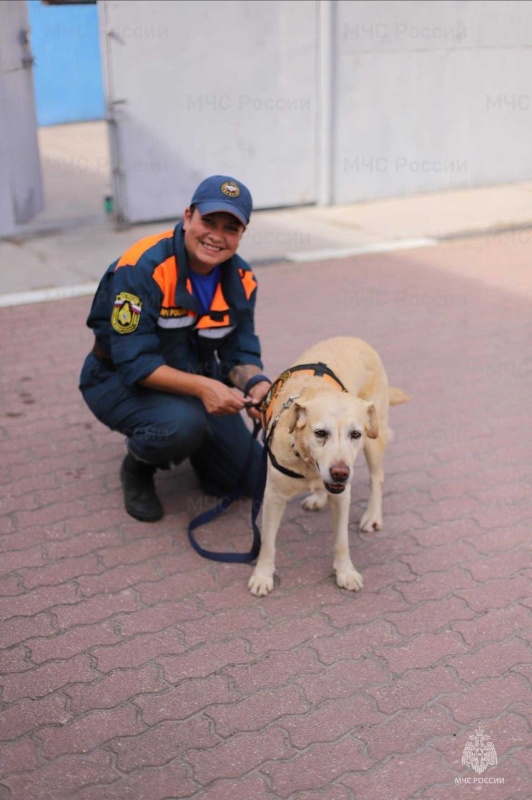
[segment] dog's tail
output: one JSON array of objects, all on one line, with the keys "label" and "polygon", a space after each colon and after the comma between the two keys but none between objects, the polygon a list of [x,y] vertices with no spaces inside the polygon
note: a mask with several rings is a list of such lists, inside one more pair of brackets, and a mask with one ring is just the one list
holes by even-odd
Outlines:
[{"label": "dog's tail", "polygon": [[400,389],[393,387],[389,387],[389,399],[390,405],[397,405],[405,403],[411,400],[412,396],[407,395]]}]

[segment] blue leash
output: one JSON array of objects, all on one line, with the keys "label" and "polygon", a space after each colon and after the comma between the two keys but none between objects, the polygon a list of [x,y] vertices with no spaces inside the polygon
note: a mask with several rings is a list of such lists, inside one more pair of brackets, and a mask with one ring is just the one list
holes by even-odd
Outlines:
[{"label": "blue leash", "polygon": [[260,422],[255,422],[251,443],[245,465],[237,484],[216,506],[194,518],[189,524],[187,530],[189,540],[193,548],[203,557],[214,561],[234,563],[246,563],[254,561],[259,554],[261,541],[259,528],[256,521],[262,504],[266,482],[267,462],[267,454],[266,447],[263,448],[256,487],[252,503],[251,519],[253,532],[253,538],[251,550],[245,553],[221,552],[207,550],[200,546],[192,533],[195,529],[210,522],[226,510],[235,500],[244,495],[242,488],[243,479],[248,470],[252,455],[254,443],[261,427]]}]

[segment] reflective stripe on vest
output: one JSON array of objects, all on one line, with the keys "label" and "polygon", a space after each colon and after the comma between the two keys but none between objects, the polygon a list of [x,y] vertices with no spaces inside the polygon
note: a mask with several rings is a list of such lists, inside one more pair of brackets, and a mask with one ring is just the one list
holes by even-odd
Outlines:
[{"label": "reflective stripe on vest", "polygon": [[205,328],[197,330],[200,337],[212,339],[220,339],[227,335],[234,330],[236,326],[226,326],[218,328]]},{"label": "reflective stripe on vest", "polygon": [[191,327],[195,324],[196,318],[195,314],[186,315],[177,317],[164,317],[160,316],[157,323],[159,327],[167,329],[173,329]]}]

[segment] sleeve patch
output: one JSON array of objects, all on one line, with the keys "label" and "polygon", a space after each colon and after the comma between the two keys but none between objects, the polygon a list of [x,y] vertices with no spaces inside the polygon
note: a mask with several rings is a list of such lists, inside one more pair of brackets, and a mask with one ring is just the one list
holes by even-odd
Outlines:
[{"label": "sleeve patch", "polygon": [[139,324],[142,304],[138,297],[129,293],[123,292],[116,296],[111,317],[111,324],[113,329],[120,334],[126,334],[135,331]]}]

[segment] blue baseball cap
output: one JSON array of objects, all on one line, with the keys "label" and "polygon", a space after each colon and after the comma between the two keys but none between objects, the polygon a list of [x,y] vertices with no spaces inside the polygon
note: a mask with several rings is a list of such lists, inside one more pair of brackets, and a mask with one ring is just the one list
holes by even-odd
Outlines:
[{"label": "blue baseball cap", "polygon": [[224,211],[233,215],[247,227],[253,206],[251,194],[245,185],[229,176],[219,175],[213,175],[202,181],[195,191],[190,204],[195,205],[201,214]]}]

